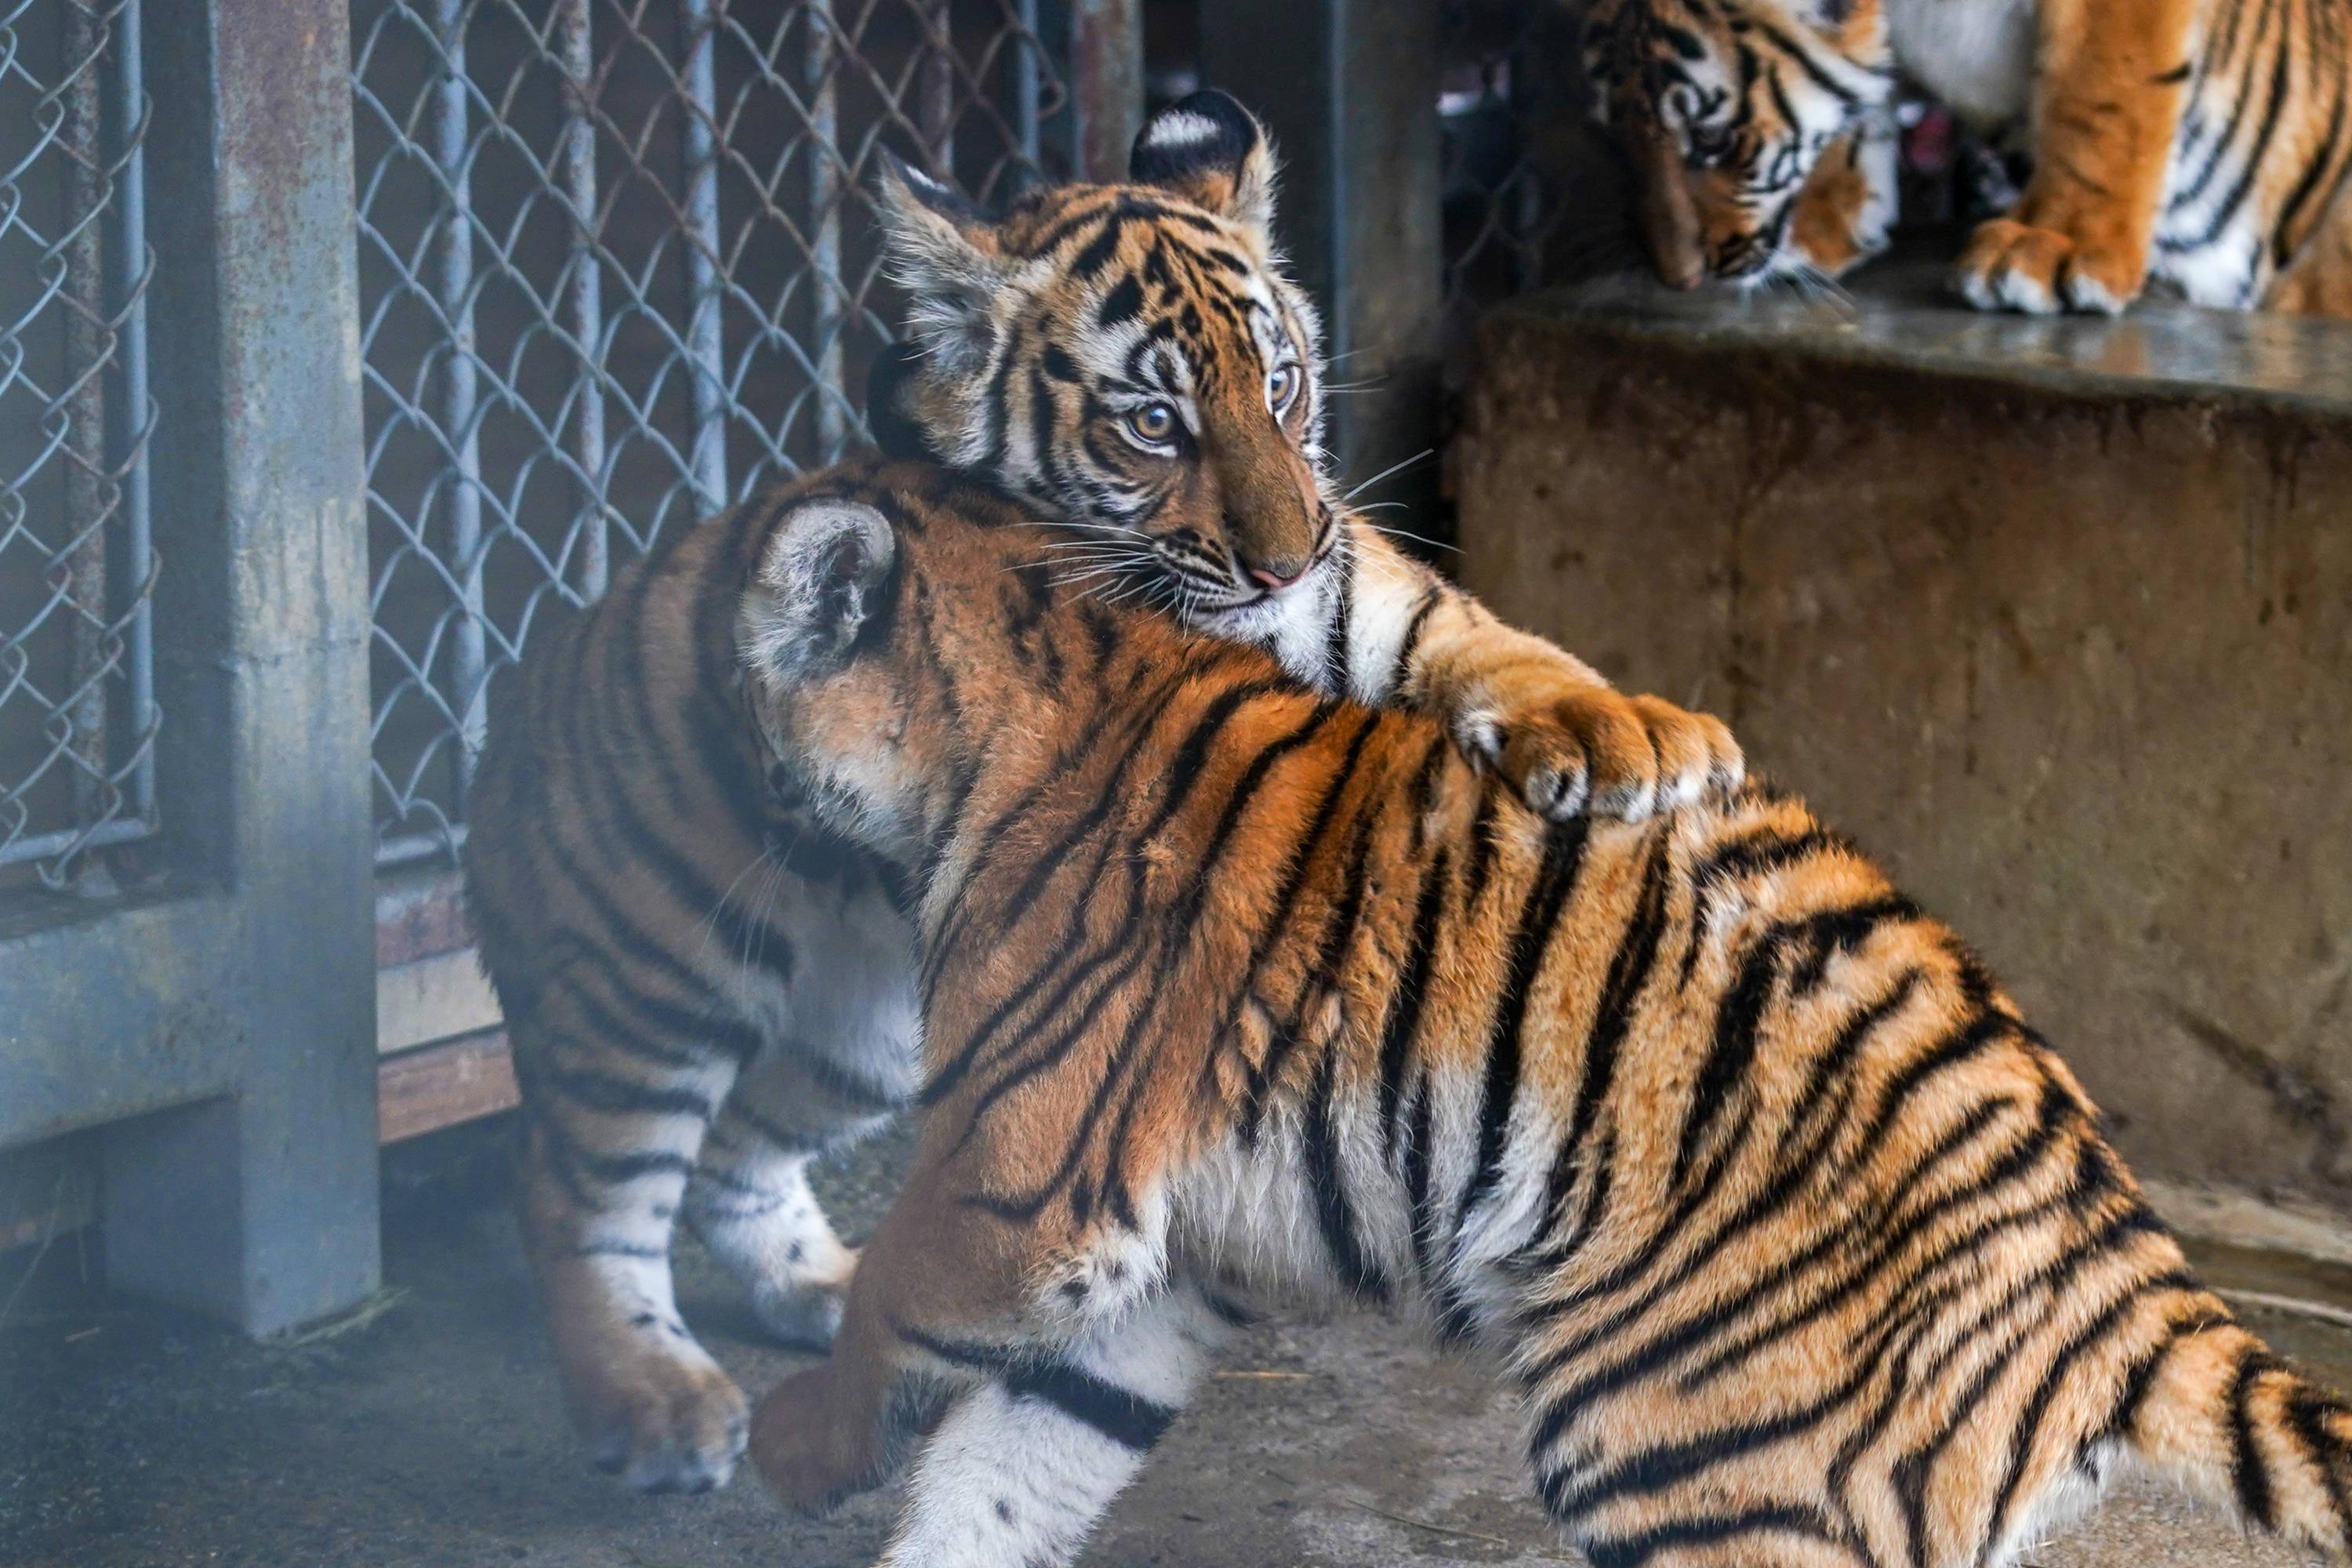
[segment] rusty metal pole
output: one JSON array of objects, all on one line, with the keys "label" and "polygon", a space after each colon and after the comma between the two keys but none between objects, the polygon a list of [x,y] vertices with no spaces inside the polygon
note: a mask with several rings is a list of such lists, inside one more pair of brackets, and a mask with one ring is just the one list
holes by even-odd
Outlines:
[{"label": "rusty metal pole", "polygon": [[931,0],[923,12],[924,37],[917,76],[917,120],[924,150],[933,174],[953,183],[954,68],[952,21],[954,0]]},{"label": "rusty metal pole", "polygon": [[1124,177],[1144,109],[1142,0],[1070,0],[1069,77],[1072,114],[1074,177],[1091,180],[1115,180]]},{"label": "rusty metal pole", "polygon": [[177,874],[163,896],[106,919],[0,936],[9,1049],[0,1051],[0,1143],[103,1122],[103,1237],[110,1286],[186,1303],[265,1334],[349,1306],[378,1285],[369,601],[348,0],[179,0],[148,9],[147,87],[153,96],[152,221],[174,258],[152,280],[155,494],[157,688],[173,721],[158,737],[158,792],[172,817],[163,846]]},{"label": "rusty metal pole", "polygon": [[573,455],[581,472],[578,581],[583,597],[593,601],[604,595],[609,577],[609,538],[603,370],[601,275],[597,245],[598,201],[593,39],[590,0],[559,0],[556,26],[565,79],[565,132],[562,155],[562,186],[572,216],[570,240],[569,330],[577,348],[579,369],[572,426]]}]

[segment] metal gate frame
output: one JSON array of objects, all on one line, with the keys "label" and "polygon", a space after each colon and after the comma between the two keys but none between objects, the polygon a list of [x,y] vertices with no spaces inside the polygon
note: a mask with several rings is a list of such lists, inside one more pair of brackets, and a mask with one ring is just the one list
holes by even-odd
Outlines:
[{"label": "metal gate frame", "polygon": [[180,0],[150,7],[143,47],[156,132],[148,141],[149,233],[161,258],[150,297],[154,439],[155,680],[165,713],[155,756],[168,869],[158,890],[100,903],[78,920],[0,934],[0,1146],[100,1124],[105,1259],[111,1282],[268,1332],[338,1310],[378,1286],[365,533],[362,515],[349,51],[344,0]]}]

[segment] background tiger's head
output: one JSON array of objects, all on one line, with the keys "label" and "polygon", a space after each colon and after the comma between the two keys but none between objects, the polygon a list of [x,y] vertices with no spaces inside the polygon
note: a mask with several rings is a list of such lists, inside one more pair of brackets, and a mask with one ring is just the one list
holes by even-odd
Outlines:
[{"label": "background tiger's head", "polygon": [[1081,567],[1110,574],[1139,569],[1166,602],[1200,622],[1247,616],[1284,595],[1331,554],[1340,537],[1325,479],[1319,324],[1305,296],[1283,277],[1273,239],[1275,155],[1257,121],[1226,94],[1202,91],[1153,116],[1135,142],[1129,183],[1032,190],[989,216],[916,170],[893,163],[882,184],[884,223],[897,277],[909,295],[907,349],[879,369],[867,399],[878,440],[893,456],[925,456],[982,474],[1094,536],[1068,554]]},{"label": "background tiger's head", "polygon": [[[1593,0],[1582,39],[1598,111],[1632,161],[1637,180],[1642,236],[1662,279],[1684,289],[1711,278],[1753,283],[1810,271],[1833,273],[1884,245],[1894,177],[1892,132],[1875,136],[1868,123],[1891,98],[1894,81],[1879,0]],[[1885,168],[1864,168],[1864,159],[1884,160]]]}]

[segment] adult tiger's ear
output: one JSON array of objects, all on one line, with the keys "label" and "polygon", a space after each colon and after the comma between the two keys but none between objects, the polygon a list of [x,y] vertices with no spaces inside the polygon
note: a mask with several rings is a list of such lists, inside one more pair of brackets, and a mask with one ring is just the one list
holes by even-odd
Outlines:
[{"label": "adult tiger's ear", "polygon": [[738,654],[748,670],[782,685],[810,679],[839,668],[868,624],[886,609],[885,593],[895,561],[895,536],[886,517],[871,506],[835,498],[817,498],[794,505],[772,527],[738,614]]},{"label": "adult tiger's ear", "polygon": [[893,275],[909,296],[906,322],[908,337],[949,371],[972,369],[983,354],[992,333],[988,309],[1010,275],[992,227],[983,214],[952,189],[883,149],[878,186],[879,214]]},{"label": "adult tiger's ear", "polygon": [[1202,208],[1246,227],[1271,246],[1276,164],[1274,149],[1261,124],[1235,99],[1219,90],[1206,89],[1191,95],[1150,116],[1139,134],[1130,158],[1130,177],[1135,183],[1165,188]]}]

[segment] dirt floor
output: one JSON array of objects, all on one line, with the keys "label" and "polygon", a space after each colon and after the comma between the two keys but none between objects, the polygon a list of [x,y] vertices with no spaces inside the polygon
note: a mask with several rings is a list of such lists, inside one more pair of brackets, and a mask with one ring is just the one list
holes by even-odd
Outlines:
[{"label": "dirt floor", "polygon": [[[11,1568],[176,1568],[181,1563],[471,1568],[514,1562],[574,1568],[862,1568],[878,1554],[894,1500],[886,1493],[816,1525],[783,1517],[747,1474],[716,1496],[639,1498],[592,1470],[566,1432],[509,1220],[498,1197],[499,1153],[463,1138],[400,1152],[389,1173],[385,1295],[351,1321],[281,1342],[258,1346],[188,1318],[97,1295],[71,1240],[57,1245],[36,1272],[0,1268],[0,1563]],[[1475,1366],[1435,1358],[1411,1331],[1368,1317],[1271,1324],[1247,1335],[1087,1555],[1089,1565],[1283,1568],[1345,1564],[1534,1564],[1580,1560],[1556,1546],[1521,1480],[1513,1410]],[[2034,1556],[2041,1568],[2283,1568],[2298,1555],[2243,1539],[2227,1521],[2142,1488],[2118,1493],[2091,1525]],[[766,1345],[725,1280],[689,1247],[680,1292],[689,1319],[741,1383],[757,1393],[795,1361]],[[2344,1275],[2255,1257],[2209,1255],[2217,1281],[2348,1300]],[[2352,1331],[2255,1312],[2280,1344],[2352,1385]],[[831,1196],[853,1235],[872,1220],[898,1152],[887,1143],[834,1175]]]}]

